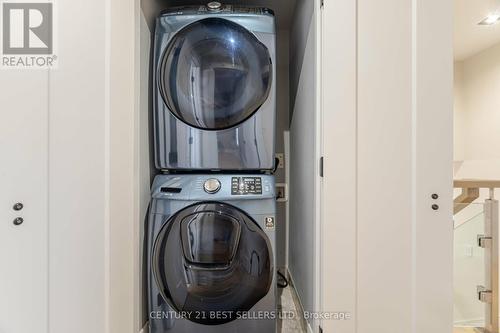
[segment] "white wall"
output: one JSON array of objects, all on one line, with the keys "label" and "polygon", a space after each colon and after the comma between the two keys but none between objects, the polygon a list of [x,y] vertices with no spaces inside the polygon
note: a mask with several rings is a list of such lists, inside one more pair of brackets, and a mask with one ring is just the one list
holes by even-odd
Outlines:
[{"label": "white wall", "polygon": [[454,69],[454,160],[457,161],[464,160],[465,156],[465,151],[464,153],[465,145],[465,139],[464,132],[466,123],[465,116],[465,109],[463,77],[463,62],[459,61],[460,62],[455,62]]},{"label": "white wall", "polygon": [[293,28],[291,38],[291,58],[294,62],[290,64],[292,81],[296,79],[296,86],[292,82],[290,87],[292,95],[293,109],[290,127],[290,165],[289,240],[289,270],[305,311],[315,311],[316,266],[315,261],[317,254],[314,249],[318,241],[315,234],[319,222],[316,218],[316,178],[318,174],[318,163],[319,157],[316,152],[317,132],[316,120],[318,116],[316,100],[317,96],[316,73],[316,21],[314,17],[314,1],[297,1],[294,21],[298,23]]},{"label": "white wall", "polygon": [[[276,153],[285,153],[284,140],[284,131],[289,130],[289,84],[289,46],[290,30],[278,30],[276,44],[277,56],[276,67],[277,65],[276,84],[276,105],[277,109],[276,128],[276,140],[275,147]],[[286,237],[287,233],[286,224],[286,202],[277,202],[277,224],[276,243],[277,267],[282,268],[287,266],[286,257],[287,252],[286,243]],[[285,168],[278,168],[275,173],[275,179],[276,183],[285,183]]]},{"label": "white wall", "polygon": [[314,13],[314,1],[310,0],[298,0],[295,4],[293,19],[294,24],[290,26],[291,33],[290,46],[290,78],[289,82],[290,90],[290,102],[292,106],[290,113],[293,115],[294,110],[293,105],[294,105],[297,92],[302,71],[302,67],[304,63],[304,59],[311,31],[311,23]]},{"label": "white wall", "polygon": [[459,104],[455,114],[458,119],[463,118],[462,132],[459,136],[459,141],[463,145],[456,147],[456,159],[473,160],[487,160],[500,158],[500,132],[499,128],[500,120],[500,79],[500,43],[456,65],[456,72],[462,74],[456,76],[456,86],[462,87],[456,96]]}]

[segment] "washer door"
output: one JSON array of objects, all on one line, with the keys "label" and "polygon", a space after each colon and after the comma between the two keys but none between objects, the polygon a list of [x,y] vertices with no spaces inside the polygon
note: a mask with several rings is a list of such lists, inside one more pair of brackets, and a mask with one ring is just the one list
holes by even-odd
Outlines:
[{"label": "washer door", "polygon": [[217,18],[208,18],[193,23],[180,30],[169,43],[163,54],[159,69],[158,82],[160,92],[166,105],[177,118],[193,127],[209,130],[219,130],[232,127],[244,121],[253,115],[266,100],[270,92],[272,76],[272,64],[268,49],[253,34],[241,26],[228,20]]},{"label": "washer door", "polygon": [[207,325],[222,324],[237,319],[238,315],[249,310],[269,292],[272,282],[272,250],[267,236],[257,224],[247,215],[237,208],[223,203],[209,202],[192,205],[179,212],[167,221],[160,231],[153,250],[152,267],[156,282],[163,297],[180,314],[191,321]]}]

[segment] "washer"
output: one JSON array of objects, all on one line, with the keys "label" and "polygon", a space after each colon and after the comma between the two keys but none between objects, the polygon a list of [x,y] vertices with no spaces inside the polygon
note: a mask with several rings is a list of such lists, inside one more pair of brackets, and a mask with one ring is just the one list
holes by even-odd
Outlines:
[{"label": "washer", "polygon": [[245,332],[276,333],[276,316],[275,235],[275,196],[273,175],[160,175],[155,178],[152,191],[152,201],[148,226],[148,281],[150,333],[183,333],[202,332],[206,333]]},{"label": "washer", "polygon": [[157,169],[172,170],[273,170],[274,164],[275,123],[276,112],[275,83],[275,19],[272,11],[264,8],[249,8],[212,2],[207,5],[173,8],[164,12],[157,18],[153,62],[153,81],[155,161]]}]

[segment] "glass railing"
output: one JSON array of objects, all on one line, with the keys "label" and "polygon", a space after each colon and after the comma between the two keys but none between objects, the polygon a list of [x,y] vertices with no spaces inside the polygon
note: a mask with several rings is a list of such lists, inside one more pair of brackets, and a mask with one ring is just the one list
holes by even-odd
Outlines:
[{"label": "glass railing", "polygon": [[485,249],[479,246],[478,237],[485,234],[485,207],[483,203],[473,203],[471,204],[465,204],[462,210],[454,216],[454,323],[456,328],[456,332],[469,332],[482,331],[485,326],[485,304],[479,300],[478,295],[477,286],[485,286]]}]

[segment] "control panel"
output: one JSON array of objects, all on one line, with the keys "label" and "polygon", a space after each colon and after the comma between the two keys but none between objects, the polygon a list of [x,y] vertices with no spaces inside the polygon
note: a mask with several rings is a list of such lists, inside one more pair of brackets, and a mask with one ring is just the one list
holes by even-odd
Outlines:
[{"label": "control panel", "polygon": [[207,4],[208,5],[192,6],[182,6],[184,7],[169,10],[167,9],[164,13],[168,15],[177,14],[175,15],[190,13],[206,14],[209,13],[227,13],[250,14],[267,14],[274,15],[274,13],[271,9],[259,7],[248,7],[229,4],[223,4],[219,2],[214,1]]},{"label": "control panel", "polygon": [[242,176],[244,177],[232,177],[231,184],[231,195],[239,195],[258,194],[262,194],[262,177],[248,177]]}]

